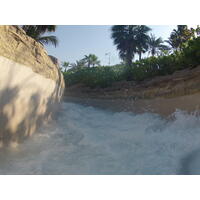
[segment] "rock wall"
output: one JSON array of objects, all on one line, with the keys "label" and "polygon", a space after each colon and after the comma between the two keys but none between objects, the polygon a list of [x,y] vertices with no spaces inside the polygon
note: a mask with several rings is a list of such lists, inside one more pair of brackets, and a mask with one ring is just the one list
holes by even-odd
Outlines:
[{"label": "rock wall", "polygon": [[24,31],[17,26],[0,26],[0,146],[19,142],[32,135],[39,126],[50,118],[52,113],[55,111],[64,91],[64,81],[58,65],[52,57],[49,57],[43,46],[35,41],[35,40],[27,36]]}]

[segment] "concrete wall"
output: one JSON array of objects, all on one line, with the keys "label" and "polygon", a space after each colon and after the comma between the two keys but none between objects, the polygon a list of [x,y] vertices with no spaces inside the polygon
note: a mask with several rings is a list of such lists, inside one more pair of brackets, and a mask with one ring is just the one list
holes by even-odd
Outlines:
[{"label": "concrete wall", "polygon": [[[0,146],[22,141],[26,138],[34,133],[37,127],[38,127],[50,118],[52,113],[56,110],[58,103],[61,99],[64,88],[64,81],[61,73],[56,65],[47,54],[41,44],[38,45],[38,49],[37,54],[40,50],[43,54],[42,56],[43,62],[37,62],[37,65],[28,64],[29,57],[23,57],[24,53],[19,48],[15,51],[11,51],[6,54],[9,56],[5,56],[4,53],[0,52]],[[18,44],[28,46],[30,42],[35,42],[24,34],[23,31],[16,29],[11,26],[5,28],[1,26],[0,29],[0,48],[5,46],[6,39],[1,34],[5,29],[9,35],[17,30],[24,37],[24,41],[18,41]],[[37,61],[37,55],[32,53],[32,49],[28,47],[26,50],[30,54],[32,54],[32,61],[34,64],[34,57]],[[51,65],[50,67],[45,64],[45,60]],[[14,61],[19,59],[21,55],[21,62]],[[53,75],[50,78],[47,74]],[[18,59],[14,59],[17,55]],[[10,38],[12,38],[11,34]]]}]

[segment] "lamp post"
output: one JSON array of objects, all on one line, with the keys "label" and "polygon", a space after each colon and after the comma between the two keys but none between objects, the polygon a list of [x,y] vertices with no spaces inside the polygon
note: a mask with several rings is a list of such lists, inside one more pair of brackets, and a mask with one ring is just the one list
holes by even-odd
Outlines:
[{"label": "lamp post", "polygon": [[111,53],[109,52],[104,55],[108,56],[108,64],[110,67],[110,59]]}]

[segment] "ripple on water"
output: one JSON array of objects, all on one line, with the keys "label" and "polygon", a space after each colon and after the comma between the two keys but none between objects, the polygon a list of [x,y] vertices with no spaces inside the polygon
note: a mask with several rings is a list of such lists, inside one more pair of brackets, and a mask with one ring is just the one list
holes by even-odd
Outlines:
[{"label": "ripple on water", "polygon": [[0,174],[200,174],[200,128],[199,117],[187,114],[181,111],[174,112],[174,120],[163,119],[158,115],[147,113],[141,114],[137,114],[125,112],[112,112],[72,103],[63,103],[59,117],[54,121],[42,128],[31,138],[15,148],[8,149],[0,151]]}]

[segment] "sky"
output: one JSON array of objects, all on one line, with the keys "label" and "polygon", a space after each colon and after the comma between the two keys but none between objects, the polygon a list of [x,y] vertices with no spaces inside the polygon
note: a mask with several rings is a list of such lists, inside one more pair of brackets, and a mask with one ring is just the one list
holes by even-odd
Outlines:
[{"label": "sky", "polygon": [[[58,58],[60,62],[66,61],[72,63],[83,58],[85,54],[86,55],[91,54],[95,54],[100,60],[102,65],[108,65],[109,60],[109,56],[104,54],[110,53],[110,64],[112,65],[121,63],[121,61],[118,55],[118,52],[115,47],[111,38],[111,26],[107,25],[73,25],[75,26],[69,25],[64,25],[58,26],[56,32],[49,34],[54,35],[58,38],[59,42],[58,46],[56,48],[51,45],[46,45],[45,47],[47,50],[48,54],[54,56]],[[165,26],[167,25],[147,25],[153,30],[150,32],[154,34],[158,37],[162,37],[164,41],[168,38],[171,32],[177,26],[173,25]]]}]

